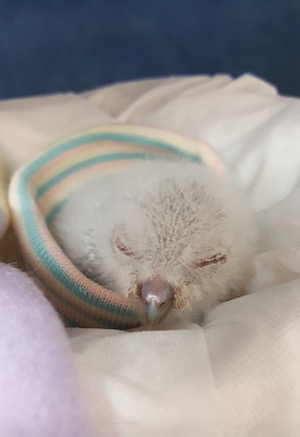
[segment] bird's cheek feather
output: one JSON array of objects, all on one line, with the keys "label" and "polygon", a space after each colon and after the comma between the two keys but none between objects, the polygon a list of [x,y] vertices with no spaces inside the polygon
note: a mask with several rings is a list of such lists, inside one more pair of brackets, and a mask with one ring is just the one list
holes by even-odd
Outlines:
[{"label": "bird's cheek feather", "polygon": [[180,287],[182,288],[178,289],[174,296],[173,308],[176,310],[181,310],[185,308],[187,304],[188,299],[187,297],[187,293],[185,293],[185,291],[184,287]]}]

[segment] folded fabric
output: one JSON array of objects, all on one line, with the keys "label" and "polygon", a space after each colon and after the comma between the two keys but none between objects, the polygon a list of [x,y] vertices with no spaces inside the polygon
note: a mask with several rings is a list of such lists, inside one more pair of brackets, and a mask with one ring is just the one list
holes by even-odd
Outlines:
[{"label": "folded fabric", "polygon": [[182,77],[117,84],[79,95],[69,94],[0,102],[1,144],[14,169],[64,135],[107,122],[141,124],[169,129],[196,140],[201,139],[213,145],[239,185],[243,187],[255,211],[261,211],[266,232],[265,251],[254,258],[253,289],[258,292],[221,305],[212,312],[204,328],[196,326],[179,326],[178,330],[128,333],[124,331],[76,328],[68,330],[74,357],[90,410],[94,418],[99,436],[135,437],[161,436],[248,437],[298,437],[300,426],[299,338],[300,242],[300,193],[299,176],[300,100],[278,95],[272,86],[250,75],[234,79],[224,75]]},{"label": "folded fabric", "polygon": [[70,346],[64,329],[54,310],[31,280],[21,271],[3,264],[0,268],[0,320],[0,436],[8,437],[91,437],[91,428],[84,404],[71,356]]},{"label": "folded fabric", "polygon": [[192,325],[181,326],[176,330],[128,333],[120,331],[69,329],[69,334],[83,385],[89,395],[88,400],[90,410],[100,435],[127,437],[199,437],[298,437],[300,422],[300,375],[299,371],[300,355],[299,341],[300,335],[299,313],[300,309],[300,278],[284,288],[279,284],[262,292],[235,299],[218,306],[210,314],[203,327]]},{"label": "folded fabric", "polygon": [[16,232],[19,238],[27,262],[36,275],[48,298],[62,315],[68,325],[86,327],[102,327],[126,329],[138,326],[143,323],[143,311],[136,300],[129,300],[102,287],[81,274],[63,253],[54,240],[48,228],[72,192],[88,179],[106,175],[115,171],[132,160],[166,158],[181,158],[201,162],[214,168],[218,171],[223,171],[223,167],[213,150],[203,143],[192,141],[171,132],[127,125],[108,125],[80,134],[60,143],[35,159],[15,174],[11,186],[9,199]]}]

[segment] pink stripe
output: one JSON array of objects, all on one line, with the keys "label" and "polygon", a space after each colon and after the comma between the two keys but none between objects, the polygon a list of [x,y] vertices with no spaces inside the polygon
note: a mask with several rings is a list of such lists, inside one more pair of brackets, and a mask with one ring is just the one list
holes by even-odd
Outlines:
[{"label": "pink stripe", "polygon": [[[61,199],[62,195],[56,196],[56,193],[64,192],[69,193],[73,191],[74,187],[81,184],[79,180],[83,179],[84,175],[91,174],[91,178],[98,168],[105,169],[103,170],[111,169],[111,162],[101,162],[79,170],[65,178],[59,183],[48,190],[41,196],[38,202],[39,207],[44,208],[50,204],[52,209],[53,205],[53,199],[57,198]],[[118,169],[120,167],[125,164],[129,164],[127,160],[119,160],[114,162],[114,168]],[[78,184],[73,182],[78,180]],[[87,179],[84,180],[87,181]]]},{"label": "pink stripe", "polygon": [[[73,148],[69,151],[65,152],[49,161],[42,166],[31,178],[31,182],[35,183],[41,176],[43,180],[46,179],[44,174],[51,170],[63,162],[65,162],[69,165],[72,163],[78,162],[78,159],[72,159],[77,155],[85,151],[85,149],[92,150],[96,152],[101,148],[107,147],[111,148],[112,153],[119,153],[120,150],[124,149],[124,152],[132,153],[137,151],[142,153],[153,152],[154,150],[159,154],[164,154],[168,155],[173,153],[167,150],[157,150],[153,147],[149,146],[145,146],[142,144],[138,145],[130,143],[122,142],[122,144],[116,142],[108,141],[97,141],[99,142],[85,144],[79,147]],[[95,153],[95,157],[99,154]],[[102,151],[103,155],[105,153]]]}]

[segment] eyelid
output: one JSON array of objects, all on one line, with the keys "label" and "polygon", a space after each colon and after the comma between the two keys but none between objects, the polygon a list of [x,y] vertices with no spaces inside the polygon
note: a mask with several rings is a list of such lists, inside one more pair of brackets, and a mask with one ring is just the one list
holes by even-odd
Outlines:
[{"label": "eyelid", "polygon": [[134,251],[131,247],[126,245],[121,239],[122,238],[117,237],[116,239],[112,241],[113,248],[116,253],[120,253],[125,256],[136,260],[141,260],[142,258],[142,254],[138,251]]},{"label": "eyelid", "polygon": [[135,254],[134,252],[121,241],[120,238],[118,238],[115,240],[115,244],[118,250],[122,253],[127,256],[134,256]]},{"label": "eyelid", "polygon": [[193,266],[197,268],[202,268],[211,265],[221,263],[225,263],[227,259],[227,256],[224,254],[218,253],[208,258],[205,258],[198,261],[194,261],[193,264]]}]

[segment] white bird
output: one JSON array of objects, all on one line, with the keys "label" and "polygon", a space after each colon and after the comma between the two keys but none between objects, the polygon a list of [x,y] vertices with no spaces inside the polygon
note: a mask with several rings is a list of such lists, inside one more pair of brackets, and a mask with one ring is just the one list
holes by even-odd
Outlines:
[{"label": "white bird", "polygon": [[110,177],[96,179],[84,185],[71,196],[55,222],[52,231],[63,251],[85,275],[116,293],[135,297],[143,301],[149,325],[158,326],[162,321],[165,325],[176,320],[199,322],[202,316],[214,305],[244,294],[251,274],[251,259],[254,252],[256,231],[247,203],[230,179],[201,164],[182,161],[145,160],[130,164]]}]

